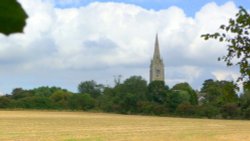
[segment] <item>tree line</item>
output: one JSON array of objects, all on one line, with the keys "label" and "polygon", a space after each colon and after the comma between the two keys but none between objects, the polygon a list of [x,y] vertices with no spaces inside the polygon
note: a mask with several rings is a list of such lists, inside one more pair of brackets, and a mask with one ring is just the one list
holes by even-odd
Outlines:
[{"label": "tree line", "polygon": [[237,93],[237,87],[233,82],[227,81],[217,81],[211,79],[205,80],[200,91],[196,91],[187,83],[179,83],[170,88],[161,81],[154,81],[148,84],[147,81],[140,76],[132,76],[122,82],[119,80],[115,80],[115,86],[111,87],[98,84],[94,80],[81,82],[78,86],[78,93],[74,93],[58,87],[49,87],[45,86],[28,90],[20,88],[16,88],[10,93],[0,97],[0,108],[11,109],[45,109],[68,110],[99,111],[126,114],[134,114],[153,115],[170,116],[216,118],[239,119],[250,119],[250,90],[244,87],[244,92],[239,95]]}]

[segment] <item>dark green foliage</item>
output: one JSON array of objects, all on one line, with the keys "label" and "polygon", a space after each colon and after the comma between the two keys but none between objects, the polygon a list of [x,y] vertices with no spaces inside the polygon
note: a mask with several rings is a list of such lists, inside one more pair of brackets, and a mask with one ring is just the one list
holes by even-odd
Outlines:
[{"label": "dark green foliage", "polygon": [[154,102],[164,104],[162,103],[166,102],[167,96],[167,90],[168,90],[163,81],[155,81],[151,82],[148,86],[148,96],[147,96],[149,100]]},{"label": "dark green foliage", "polygon": [[147,101],[140,101],[138,104],[138,113],[150,115],[165,115],[169,113],[169,111],[168,107],[165,106],[165,105],[153,102]]},{"label": "dark green foliage", "polygon": [[6,108],[10,107],[11,101],[12,100],[8,97],[4,96],[0,96],[0,108]]},{"label": "dark green foliage", "polygon": [[53,103],[53,107],[57,109],[68,109],[69,107],[68,108],[69,103],[68,103],[70,98],[72,94],[71,93],[60,90],[56,91],[49,97],[51,99]]},{"label": "dark green foliage", "polygon": [[248,89],[244,89],[244,93],[241,95],[240,100],[240,104],[242,111],[243,117],[249,119],[250,119],[250,90]]},{"label": "dark green foliage", "polygon": [[52,107],[52,103],[50,99],[45,97],[39,97],[34,96],[30,97],[26,97],[18,100],[12,101],[11,106],[11,108],[17,108],[34,109],[51,109]]},{"label": "dark green foliage", "polygon": [[196,93],[189,84],[185,82],[186,83],[181,83],[177,84],[174,86],[173,86],[172,90],[174,91],[181,92],[185,93],[183,92],[187,92],[189,96],[189,100],[187,100],[191,103],[189,104],[196,105],[198,104],[197,95]]},{"label": "dark green foliage", "polygon": [[88,94],[73,94],[70,98],[68,104],[69,108],[73,110],[89,110],[94,108],[95,106],[95,100]]},{"label": "dark green foliage", "polygon": [[227,48],[228,52],[227,55],[223,56],[217,60],[221,60],[225,61],[228,66],[230,66],[235,65],[233,64],[239,65],[241,75],[238,79],[238,81],[243,81],[245,86],[249,88],[250,88],[250,69],[249,65],[250,53],[250,40],[249,36],[250,32],[250,16],[248,12],[243,7],[239,7],[239,12],[235,15],[235,19],[229,19],[229,21],[228,25],[221,25],[220,28],[222,30],[219,34],[219,32],[211,34],[205,34],[200,37],[202,37],[206,40],[210,39],[214,39],[220,41],[218,42],[222,42],[226,43]]},{"label": "dark green foliage", "polygon": [[191,116],[195,114],[195,107],[189,103],[181,103],[181,105],[180,103],[176,109],[176,113],[179,115],[186,116]]},{"label": "dark green foliage", "polygon": [[130,93],[136,95],[138,97],[140,97],[140,99],[144,99],[145,97],[145,96],[147,89],[147,84],[146,80],[145,80],[140,76],[133,76],[125,80],[123,84],[118,85],[114,88],[118,93],[123,94]]},{"label": "dark green foliage", "polygon": [[243,94],[240,96],[240,100],[241,108],[244,109],[248,109],[246,108],[250,107],[250,90],[247,90],[245,89]]},{"label": "dark green foliage", "polygon": [[30,91],[24,90],[21,88],[15,88],[14,90],[13,88],[12,94],[12,98],[15,99],[20,99],[26,97],[32,96],[32,92],[31,94]]},{"label": "dark green foliage", "polygon": [[177,107],[178,107],[179,104],[184,103],[189,103],[189,96],[187,92],[183,91],[171,91],[173,92],[169,93],[169,103],[168,103],[170,111],[173,112],[175,112]]},{"label": "dark green foliage", "polygon": [[208,110],[208,112],[212,112],[208,115],[209,118],[217,116],[218,117],[222,116],[224,118],[235,118],[239,117],[240,114],[239,99],[236,92],[237,88],[237,87],[233,82],[225,81],[215,81],[211,79],[209,79],[204,81],[203,86],[201,89],[201,94],[202,92],[204,97],[203,104],[205,104],[200,107],[198,115],[201,116],[205,114],[204,111]]},{"label": "dark green foliage", "polygon": [[140,76],[132,76],[124,81],[123,83],[119,84],[116,85],[113,89],[111,88],[106,88],[102,97],[101,98],[100,106],[106,111],[111,111],[121,113],[128,113],[126,114],[132,113],[136,113],[141,109],[138,109],[138,103],[140,103],[142,101],[146,100],[147,86],[147,82]]},{"label": "dark green foliage", "polygon": [[[12,91],[12,95],[8,96],[3,96],[3,98],[8,98],[10,99],[9,106],[6,108],[20,108],[39,109],[67,109],[68,107],[68,102],[69,98],[72,94],[69,92],[67,90],[56,87],[40,87],[30,90],[25,90],[21,88],[16,88]],[[0,99],[0,101],[0,106],[2,103]]]},{"label": "dark green foliage", "polygon": [[[188,83],[181,83],[174,85],[170,92],[168,92],[168,104],[170,111],[174,113],[174,112],[181,115],[186,116],[191,115],[194,108],[190,105],[197,105],[198,101],[197,99],[197,95],[196,93],[191,87]],[[186,109],[186,113],[185,111]]]},{"label": "dark green foliage", "polygon": [[117,110],[115,110],[116,108],[115,101],[117,101],[116,99],[116,95],[113,89],[108,87],[104,89],[103,96],[102,94],[99,100],[99,104],[101,109],[107,112],[112,112],[113,110],[113,112]]},{"label": "dark green foliage", "polygon": [[104,87],[103,85],[99,84],[98,84],[93,80],[89,81],[81,82],[78,86],[78,92],[84,94],[89,94],[94,98],[96,98],[101,95],[102,91]]},{"label": "dark green foliage", "polygon": [[124,98],[120,100],[119,104],[121,108],[120,111],[122,113],[136,113],[137,109],[137,103],[139,99],[138,98],[136,95],[129,93],[125,93],[123,97]]},{"label": "dark green foliage", "polygon": [[219,100],[218,96],[219,98],[222,94],[221,95],[219,88],[220,90],[220,86],[216,84],[217,83],[213,81],[215,80],[210,79],[209,80],[205,80],[203,84],[203,87],[201,88],[201,92],[204,93],[205,101],[204,99],[205,103],[213,103],[214,106],[215,104],[219,103],[218,99]]},{"label": "dark green foliage", "polygon": [[[148,86],[146,81],[141,76],[132,76],[123,82],[119,82],[113,87],[102,87],[100,90],[99,87],[91,87],[99,85],[92,81],[86,81],[83,87],[91,86],[89,90],[83,90],[90,93],[79,93],[75,94],[64,89],[56,87],[41,87],[30,90],[19,88],[14,89],[11,95],[1,96],[0,99],[0,108],[14,108],[37,109],[77,110],[94,110],[126,114],[165,115],[173,116],[192,117],[221,118],[243,118],[250,119],[250,96],[249,89],[244,89],[244,92],[239,99],[236,94],[236,88],[233,82],[225,81],[215,81],[210,79],[205,81],[201,90],[204,102],[197,104],[197,97],[196,93],[188,83],[181,83],[177,84],[170,89],[161,81],[157,81],[151,82]],[[92,94],[97,91],[101,93],[97,97]],[[85,85],[90,83],[92,85]]]},{"label": "dark green foliage", "polygon": [[215,81],[211,79],[207,80],[205,80],[204,84],[203,82],[203,87],[201,88],[201,92],[204,93],[205,101],[205,103],[209,103],[216,106],[221,106],[227,103],[237,103],[238,101],[238,97],[236,93],[237,87],[233,82],[225,81]]},{"label": "dark green foliage", "polygon": [[224,105],[223,105],[221,109],[221,113],[224,119],[225,118],[235,118],[239,117],[240,113],[240,109],[237,104],[233,103],[228,103]]},{"label": "dark green foliage", "polygon": [[247,119],[250,119],[250,107],[248,107],[248,108],[243,110],[243,117]]},{"label": "dark green foliage", "polygon": [[198,106],[196,110],[196,115],[200,117],[216,118],[220,113],[219,109],[216,107],[212,105],[208,104],[203,104],[205,105]]},{"label": "dark green foliage", "polygon": [[25,21],[28,16],[22,8],[20,4],[15,0],[1,0],[0,5],[0,32],[6,35],[8,35],[12,33],[21,32],[23,32],[23,29],[26,23]]},{"label": "dark green foliage", "polygon": [[37,96],[41,96],[48,97],[50,96],[57,91],[69,92],[65,89],[63,89],[58,87],[54,87],[42,86],[44,87],[39,87],[32,90],[30,91],[34,94],[33,95]]},{"label": "dark green foliage", "polygon": [[53,107],[53,101],[47,97],[43,97],[36,96],[32,97],[31,96],[31,101],[30,103],[34,104],[29,108],[34,109],[52,109]]}]

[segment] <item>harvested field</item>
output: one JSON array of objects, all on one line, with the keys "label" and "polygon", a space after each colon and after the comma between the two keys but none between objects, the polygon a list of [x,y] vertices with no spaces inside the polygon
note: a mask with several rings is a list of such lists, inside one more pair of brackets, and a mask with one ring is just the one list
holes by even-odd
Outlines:
[{"label": "harvested field", "polygon": [[80,112],[68,112],[46,111],[0,111],[0,141],[196,141],[250,141],[250,121],[232,120],[218,120],[200,119],[178,118],[146,116],[119,115],[119,114],[94,113]]}]

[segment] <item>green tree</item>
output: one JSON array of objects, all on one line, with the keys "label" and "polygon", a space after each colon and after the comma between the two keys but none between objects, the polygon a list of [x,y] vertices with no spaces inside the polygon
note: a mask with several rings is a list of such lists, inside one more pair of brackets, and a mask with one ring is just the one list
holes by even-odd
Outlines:
[{"label": "green tree", "polygon": [[69,104],[68,102],[70,109],[75,110],[89,110],[95,108],[95,100],[88,94],[74,94],[70,97],[69,102]]},{"label": "green tree", "polygon": [[195,114],[195,107],[189,103],[182,103],[178,105],[176,109],[177,114],[184,116],[191,116]]},{"label": "green tree", "polygon": [[6,108],[10,107],[11,101],[11,99],[9,97],[5,96],[0,96],[0,108]]},{"label": "green tree", "polygon": [[189,101],[192,105],[196,105],[198,104],[198,100],[197,95],[196,93],[188,83],[184,82],[185,83],[180,83],[173,86],[172,91],[186,91],[189,95],[190,96]]},{"label": "green tree", "polygon": [[123,82],[123,84],[117,86],[119,92],[120,91],[122,93],[128,93],[135,94],[141,97],[141,98],[145,98],[145,96],[147,89],[147,83],[145,79],[144,79],[140,76],[132,76],[130,77]]},{"label": "green tree", "polygon": [[20,108],[35,109],[50,109],[52,108],[52,104],[51,100],[47,97],[33,96],[29,96],[31,97],[25,97],[21,99],[16,100],[14,104],[14,108]]},{"label": "green tree", "polygon": [[87,81],[81,82],[78,86],[78,92],[84,94],[89,94],[94,98],[96,98],[101,95],[104,87],[102,84],[98,84],[93,80],[89,81]]},{"label": "green tree", "polygon": [[217,117],[220,113],[220,112],[219,108],[214,106],[210,104],[204,104],[199,106],[198,106],[196,110],[196,115],[200,117],[204,117],[213,118]]},{"label": "green tree", "polygon": [[150,101],[141,101],[136,105],[138,105],[139,109],[138,107],[140,113],[154,115],[167,115],[169,112],[168,106],[167,108],[166,105]]},{"label": "green tree", "polygon": [[101,109],[107,112],[112,112],[116,111],[117,103],[115,103],[115,102],[117,98],[116,98],[117,96],[114,90],[114,88],[106,87],[104,89],[103,95],[100,96],[99,100],[99,104]]},{"label": "green tree", "polygon": [[136,113],[138,111],[137,106],[138,103],[137,102],[139,101],[139,97],[134,94],[129,93],[125,93],[123,97],[123,99],[121,99],[119,104],[121,108],[120,111],[121,113],[125,113],[129,114],[132,113]]},{"label": "green tree", "polygon": [[59,109],[66,109],[68,108],[68,104],[69,100],[72,95],[71,93],[59,90],[55,92],[50,96],[51,101],[52,100],[54,108]]},{"label": "green tree", "polygon": [[226,103],[228,104],[224,104],[221,109],[221,113],[224,119],[225,118],[234,118],[239,117],[240,113],[240,109],[238,105],[239,104],[233,103]]},{"label": "green tree", "polygon": [[250,90],[248,89],[244,89],[244,93],[240,96],[240,104],[241,108],[244,118],[246,118],[250,119]]},{"label": "green tree", "polygon": [[126,114],[132,113],[136,113],[140,111],[139,104],[140,103],[142,103],[142,101],[146,100],[147,84],[146,80],[145,80],[140,76],[132,76],[128,78],[122,83],[117,83],[115,87],[113,88],[107,87],[104,89],[103,96],[102,94],[99,100],[100,100],[100,106],[104,111],[111,112],[128,113]]},{"label": "green tree", "polygon": [[168,88],[164,85],[166,84],[162,81],[152,81],[148,86],[148,100],[151,101],[163,104],[165,102],[167,102],[167,93],[166,95]]},{"label": "green tree", "polygon": [[15,0],[1,0],[0,5],[0,32],[6,35],[8,35],[12,33],[21,32],[23,32],[23,29],[26,23],[25,21],[28,16],[27,15],[19,3]]},{"label": "green tree", "polygon": [[60,91],[69,92],[65,89],[63,89],[59,87],[55,87],[41,86],[42,87],[35,88],[31,90],[30,90],[33,95],[38,96],[45,97],[49,97],[54,93],[57,91]]},{"label": "green tree", "polygon": [[174,90],[168,93],[169,95],[169,101],[168,106],[169,104],[169,109],[173,114],[176,110],[176,109],[178,106],[179,105],[183,103],[191,103],[189,102],[190,100],[190,94],[189,96],[188,92],[184,91],[180,90],[182,91],[176,90]]},{"label": "green tree", "polygon": [[236,16],[235,19],[229,19],[229,21],[228,25],[221,25],[220,28],[222,30],[220,33],[218,32],[211,34],[205,34],[200,37],[202,37],[206,40],[211,39],[215,39],[220,41],[221,42],[225,42],[227,47],[228,52],[227,55],[226,55],[218,59],[226,62],[227,66],[238,65],[239,65],[241,75],[238,79],[238,81],[243,81],[245,86],[249,88],[250,88],[250,67],[249,63],[250,55],[250,40],[249,36],[250,32],[250,16],[248,12],[242,7],[240,7],[238,13],[234,16]]},{"label": "green tree", "polygon": [[147,86],[147,82],[140,76],[131,76],[123,82],[123,83],[116,86],[115,85],[114,91],[115,95],[114,102],[118,106],[115,108],[119,108],[119,112],[126,113],[134,113],[138,111],[140,109],[136,108],[139,106],[137,106],[140,101],[144,101],[146,98]]},{"label": "green tree", "polygon": [[[215,116],[214,114],[218,111],[220,111],[220,114],[223,118],[233,118],[238,116],[240,112],[238,104],[239,100],[237,95],[236,92],[237,87],[233,82],[225,81],[216,81],[209,79],[210,80],[206,80],[203,84],[203,87],[201,88],[201,92],[205,94],[204,96],[205,98],[205,105],[208,105],[203,109],[202,110],[204,111],[209,110],[207,111],[212,113],[211,114]],[[206,108],[210,108],[208,107],[212,108],[214,108],[210,110]],[[211,115],[208,115],[208,117],[211,117]],[[216,114],[218,116],[219,114]]]},{"label": "green tree", "polygon": [[14,99],[21,99],[21,98],[33,96],[31,92],[29,90],[25,90],[21,88],[15,88],[15,90],[14,88],[12,92],[11,95],[12,93],[11,97]]},{"label": "green tree", "polygon": [[215,81],[211,79],[209,79],[204,81],[203,86],[201,89],[201,93],[204,93],[205,100],[205,103],[214,105],[215,106],[221,106],[225,104],[232,103],[238,103],[238,97],[236,92],[237,88],[236,84],[232,83],[234,82],[224,81]]}]

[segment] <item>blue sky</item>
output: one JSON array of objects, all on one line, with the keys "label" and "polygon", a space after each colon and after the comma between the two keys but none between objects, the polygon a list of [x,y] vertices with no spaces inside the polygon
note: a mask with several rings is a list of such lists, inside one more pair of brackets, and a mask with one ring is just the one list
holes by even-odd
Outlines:
[{"label": "blue sky", "polygon": [[[165,9],[171,6],[177,6],[184,10],[185,13],[189,16],[194,16],[196,12],[200,10],[200,8],[206,4],[211,2],[215,2],[216,4],[220,5],[224,4],[229,1],[229,0],[75,0],[67,1],[65,4],[64,0],[62,0],[60,1],[64,3],[57,3],[57,6],[61,8],[78,7],[85,6],[91,3],[96,1],[101,2],[117,2],[133,4],[147,9],[151,9],[158,10]],[[249,9],[250,5],[250,0],[230,0],[236,4],[236,6],[242,6],[248,9]]]}]

